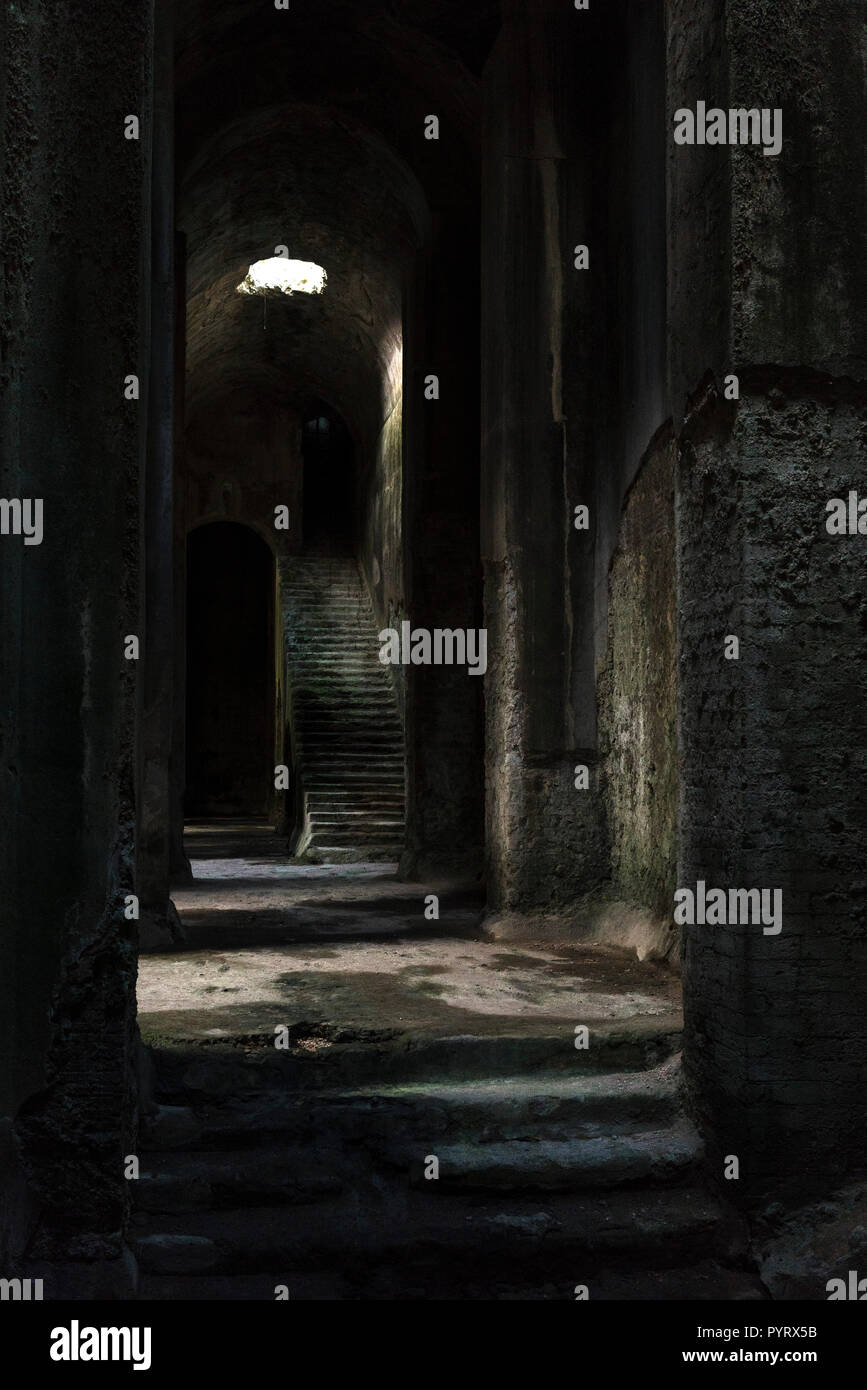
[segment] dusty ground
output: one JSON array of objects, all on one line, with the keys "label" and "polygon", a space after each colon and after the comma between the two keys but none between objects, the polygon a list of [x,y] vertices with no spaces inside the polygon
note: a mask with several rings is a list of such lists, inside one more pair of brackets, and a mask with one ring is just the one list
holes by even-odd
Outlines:
[{"label": "dusty ground", "polygon": [[[145,1038],[214,1039],[273,1032],[275,1025],[306,1023],[389,1029],[432,1035],[573,1031],[575,1024],[657,1019],[679,1024],[679,985],[675,976],[613,948],[490,941],[481,934],[482,900],[477,891],[445,883],[420,885],[399,882],[391,865],[310,866],[285,863],[280,842],[268,828],[229,823],[221,827],[193,827],[187,841],[196,882],[173,893],[188,939],[186,950],[141,957],[138,991],[140,1025]],[[425,920],[425,897],[432,892],[440,896],[440,920]]]}]

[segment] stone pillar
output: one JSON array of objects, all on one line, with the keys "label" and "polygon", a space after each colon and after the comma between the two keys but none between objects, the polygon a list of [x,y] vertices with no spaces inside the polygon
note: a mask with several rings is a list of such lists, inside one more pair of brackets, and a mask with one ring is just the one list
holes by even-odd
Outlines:
[{"label": "stone pillar", "polygon": [[173,691],[174,637],[174,536],[173,531],[175,350],[175,279],[173,87],[174,57],[172,12],[167,0],[158,0],[156,14],[152,196],[151,359],[148,405],[148,454],[145,484],[145,613],[143,643],[143,679],[140,686],[140,794],[137,835],[137,889],[141,904],[140,947],[165,946],[180,937],[180,925],[169,897],[171,803],[170,784],[174,714]]},{"label": "stone pillar", "polygon": [[174,424],[173,546],[174,558],[173,598],[174,604],[174,653],[172,686],[173,706],[173,728],[170,767],[170,824],[169,869],[171,882],[192,882],[191,866],[184,848],[184,797],[186,778],[186,554],[187,514],[184,463],[185,450],[186,324],[186,237],[178,231],[175,237],[174,386],[173,410]]},{"label": "stone pillar", "polygon": [[[679,433],[680,736],[683,762],[678,883],[684,887],[755,888],[782,892],[781,930],[766,933],[763,924],[685,926],[685,1066],[695,1107],[704,1123],[717,1173],[730,1153],[740,1159],[740,1181],[725,1183],[732,1197],[816,1198],[858,1165],[867,1103],[863,1078],[867,893],[862,852],[867,828],[863,782],[867,751],[863,706],[865,674],[864,536],[828,534],[826,503],[865,490],[863,447],[867,395],[863,173],[864,80],[862,0],[840,0],[830,24],[826,7],[798,0],[779,13],[756,0],[671,0],[668,6],[670,398]],[[767,157],[760,146],[675,146],[673,112],[701,101],[713,107],[782,110],[782,152]],[[728,375],[739,378],[739,399],[724,398]],[[739,638],[738,660],[723,654],[727,635]]]},{"label": "stone pillar", "polygon": [[[582,82],[590,76],[587,17],[560,3],[507,4],[501,32],[484,74],[485,113],[482,226],[482,546],[490,666],[486,682],[486,800],[489,908],[497,915],[557,910],[592,888],[604,872],[601,801],[597,787],[593,627],[594,511],[591,420],[600,363],[592,357],[593,279],[603,251],[592,235],[588,182],[581,151],[581,131],[594,130],[593,115],[576,106]],[[574,767],[580,763],[590,767],[591,791],[575,790]],[[576,244],[590,246],[591,270],[574,269]],[[590,507],[590,531],[572,527],[575,506]]]},{"label": "stone pillar", "polygon": [[[477,243],[477,223],[454,209],[442,209],[435,244],[426,263],[419,258],[420,281],[412,288],[406,304],[405,474],[404,523],[407,540],[405,565],[408,617],[414,628],[479,629],[482,625],[478,521],[478,284],[473,259]],[[401,863],[401,874],[410,879],[441,873],[474,876],[482,869],[483,797],[481,767],[483,756],[482,704],[484,677],[470,675],[467,666],[409,666],[405,668],[404,685],[407,752],[407,849]],[[425,382],[432,374],[439,378],[439,399],[426,399]]]},{"label": "stone pillar", "polygon": [[[126,1191],[122,1158],[133,1150],[135,923],[124,918],[125,895],[134,892],[134,714],[141,663],[124,660],[124,637],[139,632],[139,506],[147,412],[148,336],[146,281],[149,265],[151,4],[63,0],[52,7],[5,5],[0,10],[2,189],[5,273],[0,290],[0,452],[3,498],[43,499],[45,527],[40,545],[24,546],[22,536],[0,536],[0,689],[0,872],[3,924],[0,934],[0,1114],[14,1119],[30,1197],[2,1210],[3,1275],[46,1275],[45,1298],[130,1296],[132,1285],[122,1246]],[[70,1258],[74,1248],[90,1261],[67,1279],[60,1264],[40,1269],[42,1260]],[[4,1142],[0,1186],[13,1191],[9,1165],[23,1168]],[[140,376],[142,400],[125,399],[125,377]],[[125,139],[125,116],[140,120],[140,139]]]}]

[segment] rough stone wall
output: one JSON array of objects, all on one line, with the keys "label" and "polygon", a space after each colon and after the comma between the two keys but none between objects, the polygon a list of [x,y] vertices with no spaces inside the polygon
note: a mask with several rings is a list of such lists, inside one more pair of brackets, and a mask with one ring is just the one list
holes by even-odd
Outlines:
[{"label": "rough stone wall", "polygon": [[[573,15],[550,3],[532,14],[511,5],[485,72],[485,157],[483,165],[482,275],[482,540],[490,669],[485,684],[486,744],[486,841],[488,905],[494,913],[556,912],[595,884],[606,872],[596,782],[595,683],[592,638],[594,533],[572,530],[572,506],[593,503],[590,384],[599,380],[592,336],[582,329],[593,318],[595,280],[571,270],[571,248],[577,240],[592,241],[587,191],[589,150],[575,139],[592,105],[583,80],[592,61],[576,34]],[[588,797],[573,789],[573,766],[579,761],[591,764],[595,791]]]},{"label": "rough stone wall", "polygon": [[[669,160],[670,400],[680,430],[678,474],[681,794],[679,885],[780,889],[783,896],[783,930],[767,936],[758,924],[684,928],[685,1065],[689,1088],[719,1170],[725,1153],[740,1157],[741,1181],[725,1185],[736,1196],[815,1197],[864,1163],[859,1138],[867,1105],[863,1080],[865,915],[863,762],[865,747],[862,695],[864,681],[863,538],[827,535],[825,503],[863,485],[867,345],[864,340],[864,3],[841,0],[830,24],[826,4],[797,0],[783,12],[762,0],[669,1],[669,114],[700,99],[723,106],[778,107],[783,111],[783,152],[770,159],[754,148],[671,148]],[[723,376],[739,375],[740,401],[722,400]],[[722,640],[730,633],[740,639],[740,660],[725,660]]]},{"label": "rough stone wall", "polygon": [[[624,2],[580,14],[557,3],[507,6],[503,27],[485,70],[486,134],[483,179],[483,548],[491,669],[486,685],[486,752],[488,903],[494,914],[580,914],[585,904],[611,889],[604,781],[597,724],[597,660],[605,659],[609,564],[618,539],[623,499],[649,444],[665,418],[665,282],[664,151],[661,128],[664,58],[662,11],[658,4]],[[589,791],[575,789],[574,768],[581,763],[591,771]],[[587,530],[573,528],[573,509],[583,503],[590,510]],[[588,247],[589,269],[575,267],[575,245]]]},{"label": "rough stone wall", "polygon": [[[121,1161],[132,1145],[135,924],[123,920],[123,895],[133,891],[134,761],[133,726],[139,670],[124,658],[124,635],[141,632],[138,589],[140,490],[148,364],[146,282],[148,225],[151,4],[119,0],[69,1],[52,7],[3,6],[0,16],[0,141],[2,145],[5,273],[0,300],[0,493],[44,499],[45,531],[42,545],[24,548],[20,537],[0,537],[0,573],[4,626],[0,655],[2,779],[0,786],[0,880],[3,884],[0,984],[2,1113],[15,1118],[22,1162],[35,1205],[16,1204],[3,1237],[3,1273],[11,1275],[29,1237],[25,1274],[38,1273],[38,1259],[61,1256],[90,1263],[78,1286],[92,1292],[120,1254],[126,1192]],[[135,371],[142,375],[142,401],[124,400],[124,376]],[[124,140],[124,114],[141,116],[142,140]],[[47,1274],[46,1298],[62,1293],[57,1268]],[[123,1288],[122,1276],[108,1272],[102,1287]],[[25,1220],[39,1209],[35,1231]]]},{"label": "rough stone wall", "polygon": [[[373,466],[364,478],[360,503],[360,564],[370,592],[377,622],[382,627],[399,627],[401,621],[407,617],[403,557],[403,391],[398,388],[373,450]],[[405,673],[403,667],[391,667],[402,717],[405,717]]]},{"label": "rough stone wall", "polygon": [[[296,412],[253,390],[235,388],[193,415],[187,422],[185,455],[183,511],[187,531],[205,522],[221,520],[240,522],[253,528],[274,547],[300,548],[302,533],[303,478],[300,453],[299,418]],[[289,507],[289,530],[277,532],[274,526],[275,508],[280,504]]]},{"label": "rough stone wall", "polygon": [[[721,1152],[739,1152],[750,1189],[822,1191],[863,1159],[860,1148],[867,1107],[863,1075],[867,1004],[863,853],[867,824],[862,778],[867,756],[863,711],[864,655],[867,609],[863,586],[863,537],[834,537],[826,532],[826,499],[847,496],[857,482],[867,440],[867,400],[846,387],[824,389],[794,376],[785,395],[778,380],[766,392],[741,401],[735,420],[722,410],[682,448],[680,464],[680,545],[684,602],[681,607],[683,772],[683,841],[679,883],[782,889],[783,927],[779,935],[765,935],[757,925],[686,928],[686,1012],[690,1038],[690,1070],[700,1111],[709,1118]],[[740,660],[722,658],[723,635],[740,637]]]},{"label": "rough stone wall", "polygon": [[674,487],[675,448],[668,431],[650,451],[625,502],[618,543],[609,577],[608,650],[600,688],[600,747],[611,859],[611,892],[615,898],[645,906],[670,920],[677,862],[677,628]]}]

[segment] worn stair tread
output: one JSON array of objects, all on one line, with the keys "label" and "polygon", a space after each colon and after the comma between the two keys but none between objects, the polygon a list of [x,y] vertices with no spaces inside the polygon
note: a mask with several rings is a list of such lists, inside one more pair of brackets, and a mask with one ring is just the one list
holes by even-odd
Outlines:
[{"label": "worn stair tread", "polygon": [[440,1170],[438,1181],[426,1180],[424,1156],[411,1161],[412,1182],[434,1195],[458,1188],[489,1191],[528,1190],[572,1191],[585,1187],[607,1187],[647,1181],[669,1181],[683,1176],[703,1156],[703,1143],[689,1120],[682,1119],[669,1127],[632,1133],[613,1123],[605,1134],[590,1137],[532,1140],[511,1140],[481,1144],[466,1140],[435,1147]]},{"label": "worn stair tread", "polygon": [[[141,1278],[138,1298],[143,1301],[275,1301],[275,1289],[286,1287],[292,1301],[430,1299],[432,1281],[416,1277],[410,1285],[402,1280],[402,1268],[388,1265],[378,1270],[373,1279],[350,1281],[342,1269],[314,1271],[292,1269],[252,1275],[146,1275]],[[755,1273],[709,1260],[671,1269],[642,1269],[635,1272],[604,1270],[593,1278],[589,1294],[592,1301],[763,1301],[768,1297]],[[446,1282],[442,1292],[460,1293],[461,1298],[497,1301],[575,1301],[574,1283],[564,1280],[558,1284],[547,1280],[533,1284],[504,1282],[493,1270],[489,1283],[461,1284],[450,1290]]]},{"label": "worn stair tread", "polygon": [[619,1133],[669,1123],[676,1113],[677,1093],[674,1073],[668,1064],[651,1072],[541,1076],[534,1079],[506,1078],[496,1081],[382,1085],[296,1093],[272,1091],[199,1109],[197,1144],[253,1140],[258,1144],[270,1142],[267,1136],[282,1133],[290,1136],[314,1132],[321,1136],[355,1135],[370,1147],[382,1138],[391,1146],[396,1135],[432,1143],[448,1135],[476,1135],[483,1143],[499,1135],[560,1133],[568,1137],[593,1137],[617,1124]]},{"label": "worn stair tread", "polygon": [[[158,1240],[172,1237],[211,1242],[214,1254],[209,1271],[278,1268],[296,1260],[308,1267],[324,1257],[376,1262],[389,1252],[404,1252],[410,1257],[456,1255],[468,1260],[508,1260],[520,1265],[533,1256],[552,1263],[557,1255],[592,1268],[591,1256],[627,1256],[631,1267],[652,1259],[673,1265],[683,1258],[725,1253],[728,1259],[743,1249],[743,1231],[714,1199],[698,1187],[595,1193],[591,1196],[553,1193],[512,1201],[504,1211],[501,1199],[485,1200],[447,1193],[435,1204],[416,1193],[391,1188],[385,1195],[360,1187],[323,1205],[295,1207],[254,1207],[150,1216],[147,1224],[135,1230],[134,1243],[141,1259],[143,1246],[159,1257]],[[153,1256],[142,1261],[148,1269],[156,1268]]]}]

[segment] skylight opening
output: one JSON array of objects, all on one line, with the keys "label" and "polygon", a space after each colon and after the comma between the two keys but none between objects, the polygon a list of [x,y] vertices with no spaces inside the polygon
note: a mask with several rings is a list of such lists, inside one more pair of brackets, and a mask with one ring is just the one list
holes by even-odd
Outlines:
[{"label": "skylight opening", "polygon": [[327,274],[324,268],[313,262],[290,259],[280,255],[252,263],[243,282],[237,288],[238,293],[248,295],[282,294],[286,295],[305,294],[316,295],[324,292],[327,281]]}]

